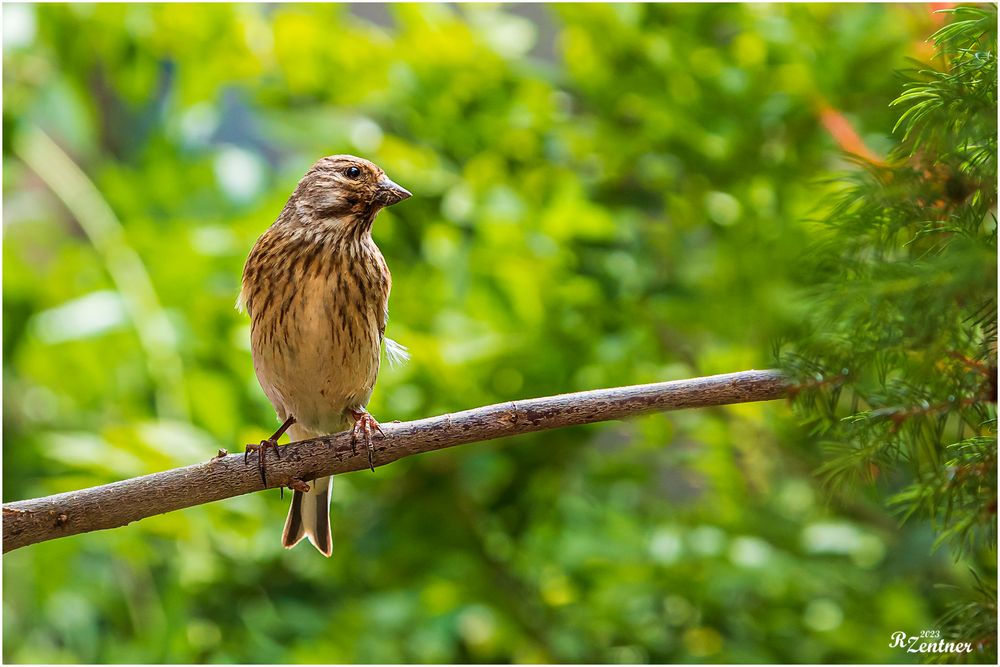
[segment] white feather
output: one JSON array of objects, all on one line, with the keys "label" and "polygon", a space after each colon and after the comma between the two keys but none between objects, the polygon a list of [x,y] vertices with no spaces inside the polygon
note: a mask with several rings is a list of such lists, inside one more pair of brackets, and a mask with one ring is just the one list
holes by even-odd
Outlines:
[{"label": "white feather", "polygon": [[406,362],[411,358],[407,348],[399,343],[385,336],[384,341],[386,356],[391,366],[399,366]]}]

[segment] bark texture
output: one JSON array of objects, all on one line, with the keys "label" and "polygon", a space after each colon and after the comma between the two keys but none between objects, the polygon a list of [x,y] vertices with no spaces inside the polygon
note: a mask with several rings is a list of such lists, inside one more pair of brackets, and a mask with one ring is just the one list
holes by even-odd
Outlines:
[{"label": "bark texture", "polygon": [[[382,423],[385,438],[375,436],[375,465],[380,466],[411,455],[453,446],[556,428],[617,419],[651,412],[779,399],[787,394],[786,380],[776,370],[751,370],[686,380],[596,390],[497,404],[405,423]],[[3,552],[44,541],[102,529],[116,528],[147,517],[262,490],[255,454],[246,466],[243,454],[218,456],[206,462],[100,486],[34,499],[3,504]],[[267,454],[268,488],[286,485],[293,479],[305,480],[368,468],[368,460],[363,445],[353,454],[348,432],[282,445],[279,459],[273,451]]]}]

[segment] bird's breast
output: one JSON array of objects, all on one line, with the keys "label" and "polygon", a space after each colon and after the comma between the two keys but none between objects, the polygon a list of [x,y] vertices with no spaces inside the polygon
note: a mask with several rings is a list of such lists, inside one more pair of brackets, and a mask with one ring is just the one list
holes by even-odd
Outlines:
[{"label": "bird's breast", "polygon": [[256,290],[249,294],[245,283],[245,298],[251,317],[251,342],[255,371],[266,394],[282,416],[292,415],[305,426],[325,433],[343,429],[343,411],[366,405],[376,380],[379,366],[379,355],[390,282],[385,262],[374,243],[363,244],[315,244],[288,249],[281,258],[272,255],[270,266],[257,266]]}]

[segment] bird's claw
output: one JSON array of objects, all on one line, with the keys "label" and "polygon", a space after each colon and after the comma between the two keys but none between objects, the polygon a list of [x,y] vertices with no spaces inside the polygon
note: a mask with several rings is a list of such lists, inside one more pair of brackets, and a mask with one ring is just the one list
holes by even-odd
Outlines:
[{"label": "bird's claw", "polygon": [[266,473],[266,452],[270,449],[274,451],[276,456],[280,459],[280,448],[277,443],[276,438],[271,438],[261,440],[259,444],[248,444],[245,449],[244,456],[244,461],[245,465],[249,464],[249,454],[256,451],[259,460],[258,465],[263,486],[266,488],[267,484]]},{"label": "bird's claw", "polygon": [[266,450],[273,449],[277,457],[281,458],[280,450],[277,443],[278,439],[296,422],[295,416],[288,416],[274,434],[270,437],[261,441],[258,445],[248,444],[245,449],[244,456],[245,465],[248,464],[249,454],[254,451],[258,452],[259,460],[259,469],[263,485],[267,488],[266,473]]},{"label": "bird's claw", "polygon": [[374,472],[374,448],[372,440],[373,436],[373,431],[377,431],[382,438],[386,438],[379,424],[371,414],[366,411],[352,411],[352,415],[356,421],[351,432],[351,442],[352,454],[357,454],[357,442],[359,438],[363,439],[367,449],[368,459],[370,469]]},{"label": "bird's claw", "polygon": [[309,491],[310,487],[306,482],[298,478],[289,478],[289,480],[287,485],[290,489],[304,493]]}]

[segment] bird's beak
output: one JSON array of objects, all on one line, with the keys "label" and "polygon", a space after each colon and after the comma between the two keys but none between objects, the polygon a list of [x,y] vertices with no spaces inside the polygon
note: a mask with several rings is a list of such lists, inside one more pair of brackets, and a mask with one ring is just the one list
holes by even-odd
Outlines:
[{"label": "bird's beak", "polygon": [[387,176],[383,175],[378,182],[375,199],[381,206],[385,207],[390,206],[411,197],[411,193],[391,180]]}]

